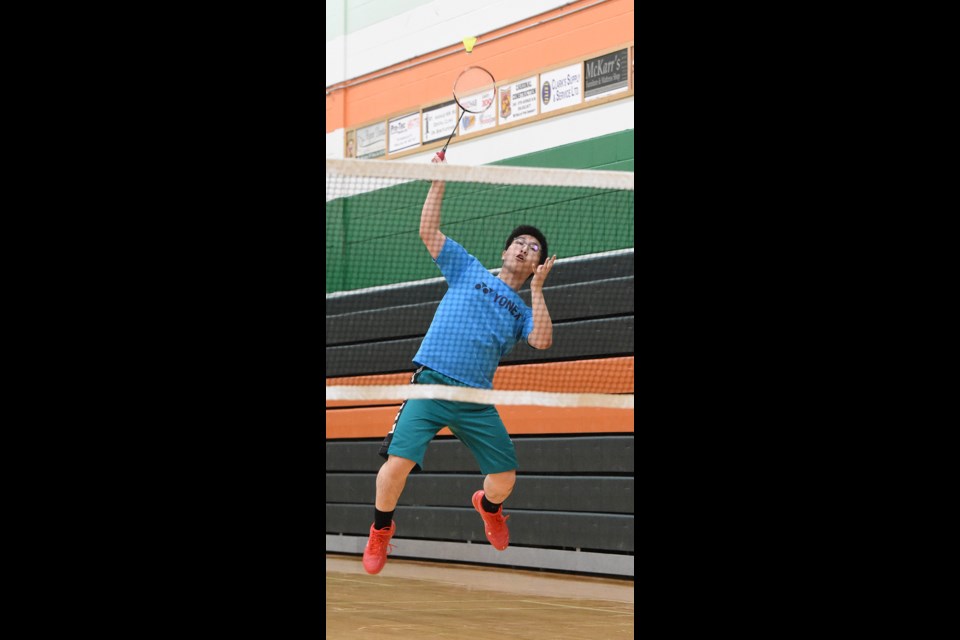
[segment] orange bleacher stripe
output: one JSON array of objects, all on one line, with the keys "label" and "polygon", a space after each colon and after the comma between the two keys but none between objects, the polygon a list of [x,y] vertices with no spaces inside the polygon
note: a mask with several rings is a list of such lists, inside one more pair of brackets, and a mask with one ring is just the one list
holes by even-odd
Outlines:
[{"label": "orange bleacher stripe", "polygon": [[[511,435],[537,435],[621,432],[634,433],[634,411],[630,409],[580,408],[565,408],[530,406],[504,406],[497,409]],[[326,410],[326,439],[384,437],[389,430],[399,409],[397,406]],[[443,428],[438,435],[450,435],[449,429]]]}]

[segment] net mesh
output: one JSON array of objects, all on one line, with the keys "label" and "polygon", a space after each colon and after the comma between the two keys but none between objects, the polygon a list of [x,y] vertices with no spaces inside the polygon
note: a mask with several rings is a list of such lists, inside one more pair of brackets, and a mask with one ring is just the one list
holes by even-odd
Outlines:
[{"label": "net mesh", "polygon": [[[326,160],[326,378],[328,407],[331,401],[372,403],[426,397],[495,404],[612,407],[633,407],[633,297],[634,192],[632,172],[459,166],[358,160]],[[516,291],[499,277],[534,268],[540,257],[505,246],[512,231],[523,224],[533,226],[544,234],[550,255],[558,258],[543,286],[543,299],[552,324],[552,345],[546,349],[535,349],[525,340],[536,310],[528,278]],[[420,236],[421,214],[433,183],[444,183],[439,229],[448,239],[435,263]],[[410,384],[411,374],[423,363],[464,385]]]}]

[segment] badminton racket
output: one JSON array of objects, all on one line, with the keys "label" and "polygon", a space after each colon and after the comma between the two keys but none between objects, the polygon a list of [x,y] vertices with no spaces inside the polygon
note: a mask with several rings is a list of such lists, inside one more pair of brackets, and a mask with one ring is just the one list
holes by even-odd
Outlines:
[{"label": "badminton racket", "polygon": [[[453,129],[447,139],[441,151],[437,154],[440,159],[444,159],[446,149],[456,130],[463,113],[482,114],[492,106],[494,99],[495,80],[492,74],[483,67],[471,66],[465,69],[458,75],[453,87],[453,94],[456,104],[462,111],[458,116]],[[485,95],[477,96],[477,94],[491,92],[489,97]],[[466,100],[475,96],[476,100]]]}]

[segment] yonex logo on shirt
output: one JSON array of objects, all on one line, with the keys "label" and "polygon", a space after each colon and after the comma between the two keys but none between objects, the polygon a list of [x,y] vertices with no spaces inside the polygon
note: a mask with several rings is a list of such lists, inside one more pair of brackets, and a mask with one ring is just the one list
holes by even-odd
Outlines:
[{"label": "yonex logo on shirt", "polygon": [[[521,317],[522,313],[520,309],[517,305],[506,298],[506,296],[494,292],[493,302],[508,311],[513,317],[517,318]],[[491,286],[477,282],[474,289],[482,289],[484,295],[493,290]]]}]

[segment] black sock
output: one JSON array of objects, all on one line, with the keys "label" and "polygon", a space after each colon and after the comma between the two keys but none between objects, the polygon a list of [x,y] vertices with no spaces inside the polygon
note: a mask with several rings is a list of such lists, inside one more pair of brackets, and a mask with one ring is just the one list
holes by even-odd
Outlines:
[{"label": "black sock", "polygon": [[481,505],[484,510],[489,513],[497,513],[500,508],[502,503],[499,504],[495,504],[489,501],[484,494],[481,499]]},{"label": "black sock", "polygon": [[390,527],[395,510],[387,512],[380,511],[375,508],[375,516],[374,529],[385,529]]}]

